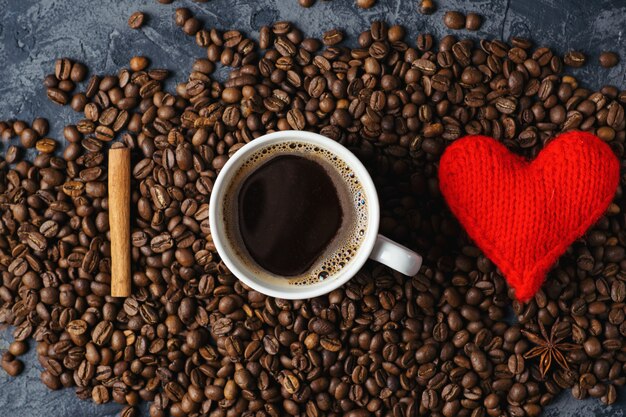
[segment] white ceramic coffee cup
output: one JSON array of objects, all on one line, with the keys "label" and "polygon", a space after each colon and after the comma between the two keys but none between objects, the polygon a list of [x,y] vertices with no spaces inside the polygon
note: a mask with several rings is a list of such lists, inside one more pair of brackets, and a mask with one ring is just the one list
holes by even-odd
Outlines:
[{"label": "white ceramic coffee cup", "polygon": [[[415,275],[421,267],[422,260],[421,256],[405,247],[385,237],[378,234],[380,215],[379,201],[373,181],[363,164],[347,149],[339,143],[316,133],[301,131],[281,131],[268,134],[252,141],[241,148],[231,157],[219,173],[211,194],[209,216],[212,239],[222,260],[234,275],[250,287],[264,294],[285,299],[306,299],[327,293],[342,285],[355,275],[368,259],[373,259],[409,276]],[[345,162],[353,171],[362,184],[368,208],[367,225],[363,239],[357,252],[347,264],[336,273],[319,282],[303,285],[293,285],[286,279],[270,279],[256,272],[250,264],[241,258],[239,244],[228,237],[224,223],[224,200],[230,184],[239,168],[254,154],[261,149],[284,142],[294,141],[314,145],[329,151]]]}]

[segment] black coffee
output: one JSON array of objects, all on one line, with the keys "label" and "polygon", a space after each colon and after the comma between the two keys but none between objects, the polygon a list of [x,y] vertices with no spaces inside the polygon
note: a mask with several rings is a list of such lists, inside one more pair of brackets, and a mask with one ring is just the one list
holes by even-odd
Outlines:
[{"label": "black coffee", "polygon": [[268,271],[281,276],[294,276],[306,272],[325,250],[336,235],[342,223],[343,211],[336,187],[327,171],[320,163],[298,155],[280,155],[268,161],[258,168],[243,182],[238,198],[239,228],[244,245],[254,260],[262,267]]},{"label": "black coffee", "polygon": [[354,259],[364,239],[368,221],[368,204],[361,182],[350,166],[332,152],[314,145],[295,141],[272,144],[257,150],[248,157],[234,174],[224,199],[223,220],[231,249],[258,279],[270,280],[287,278],[290,285],[310,285],[335,276]]}]

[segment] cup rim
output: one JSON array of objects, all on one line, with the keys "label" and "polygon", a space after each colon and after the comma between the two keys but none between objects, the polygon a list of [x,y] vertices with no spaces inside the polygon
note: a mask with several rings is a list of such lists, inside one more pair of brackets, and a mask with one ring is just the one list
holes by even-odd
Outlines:
[{"label": "cup rim", "polygon": [[[213,242],[221,259],[231,272],[249,287],[266,295],[286,299],[303,299],[319,296],[332,291],[349,281],[361,268],[366,262],[374,247],[378,233],[380,218],[380,210],[378,196],[372,178],[365,167],[352,152],[336,141],[314,132],[288,130],[270,133],[253,140],[242,147],[229,159],[221,170],[214,184],[210,199],[209,212],[209,221]],[[362,183],[368,202],[368,217],[366,235],[355,257],[336,275],[330,279],[319,283],[299,286],[293,286],[291,292],[271,287],[249,275],[251,271],[246,271],[243,262],[231,259],[231,255],[225,243],[226,239],[223,223],[219,217],[226,189],[232,178],[232,173],[241,166],[248,156],[265,146],[286,141],[300,141],[314,144],[324,148],[334,153],[350,166]]]}]

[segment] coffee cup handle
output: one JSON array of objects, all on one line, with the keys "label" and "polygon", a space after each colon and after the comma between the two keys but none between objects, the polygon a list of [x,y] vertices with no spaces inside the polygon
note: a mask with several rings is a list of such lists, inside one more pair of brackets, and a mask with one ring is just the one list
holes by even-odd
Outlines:
[{"label": "coffee cup handle", "polygon": [[414,276],[419,270],[422,263],[422,257],[418,254],[403,246],[379,234],[370,257],[370,258],[398,271],[407,276]]}]

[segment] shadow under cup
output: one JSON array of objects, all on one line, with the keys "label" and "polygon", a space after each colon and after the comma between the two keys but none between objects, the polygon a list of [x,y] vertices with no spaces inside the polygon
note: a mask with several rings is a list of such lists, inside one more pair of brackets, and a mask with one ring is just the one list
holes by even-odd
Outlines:
[{"label": "shadow under cup", "polygon": [[[236,276],[253,289],[268,295],[282,298],[299,299],[320,295],[333,290],[349,280],[366,261],[376,241],[379,218],[378,198],[371,179],[365,168],[355,156],[341,145],[323,136],[307,132],[276,132],[255,140],[240,149],[228,162],[218,176],[211,198],[211,229],[213,240],[223,261]],[[247,177],[259,167],[273,158],[282,155],[298,155],[319,163],[324,166],[334,182],[340,197],[344,214],[341,227],[330,245],[312,266],[302,275],[291,277],[278,276],[260,267],[252,258],[246,249],[238,229],[238,197],[241,186]]]}]

